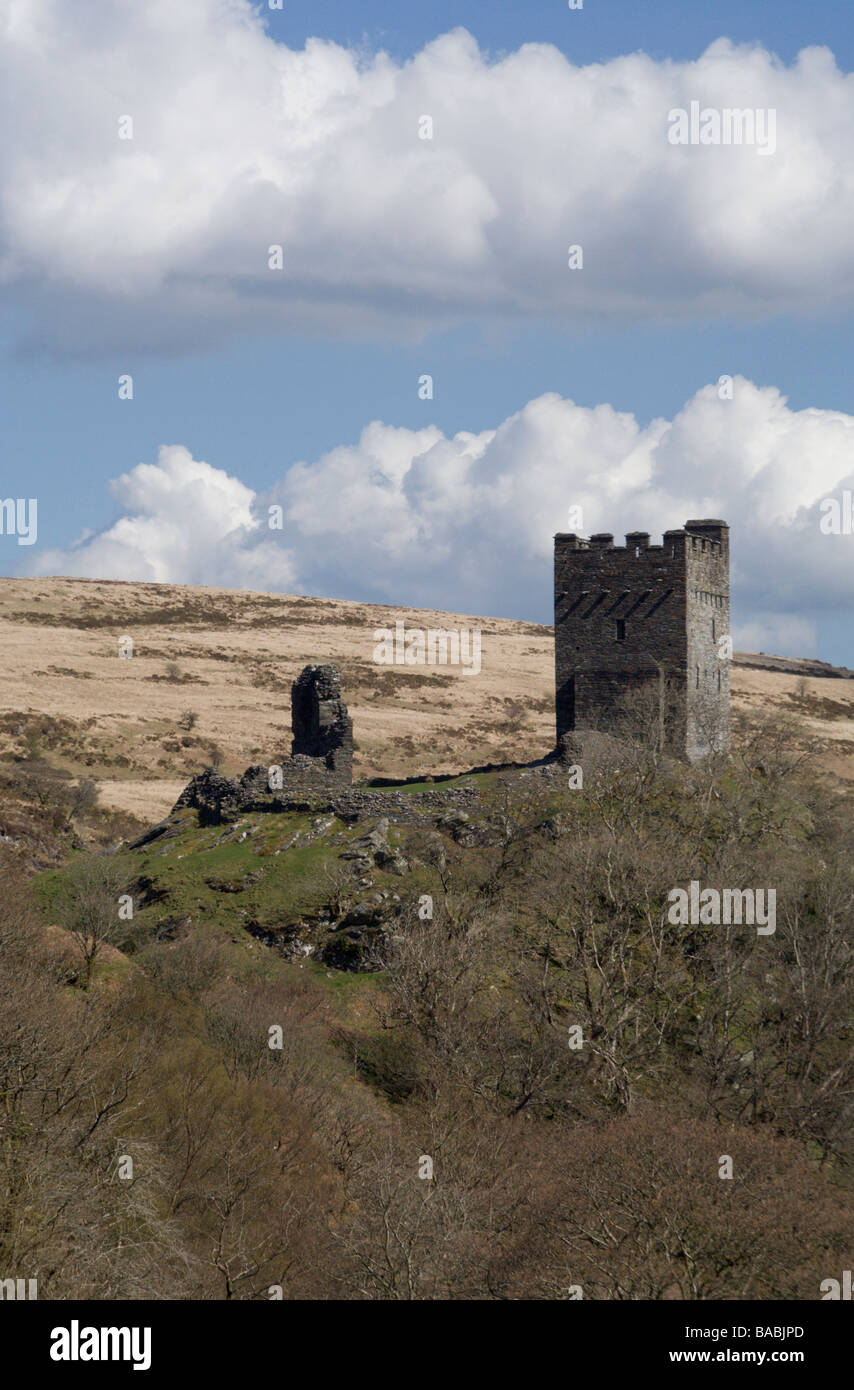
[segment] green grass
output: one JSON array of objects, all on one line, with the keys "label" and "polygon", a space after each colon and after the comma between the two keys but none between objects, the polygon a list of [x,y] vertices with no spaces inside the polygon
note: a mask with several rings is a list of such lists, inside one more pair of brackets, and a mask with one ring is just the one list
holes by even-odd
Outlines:
[{"label": "green grass", "polygon": [[[373,888],[362,888],[341,855],[373,828],[378,818],[349,826],[335,818],[301,813],[253,813],[230,825],[199,827],[191,810],[177,816],[178,833],[137,850],[123,849],[112,858],[129,889],[141,879],[151,881],[145,893],[162,895],[145,906],[139,905],[143,894],[137,889],[132,935],[141,946],[174,919],[189,918],[195,927],[203,924],[248,944],[252,939],[246,928],[252,924],[273,932],[317,917],[321,910],[331,906],[336,892],[332,876],[347,869],[347,895],[351,902],[383,888],[404,897],[419,896],[426,871],[419,867],[405,878],[372,868]],[[67,874],[67,866],[42,873],[35,882],[45,920],[52,920]],[[392,825],[388,843],[398,846],[406,833]],[[327,966],[306,961],[319,976],[326,980]],[[277,954],[258,944],[258,951],[282,965]],[[332,820],[319,833],[314,822]]]}]

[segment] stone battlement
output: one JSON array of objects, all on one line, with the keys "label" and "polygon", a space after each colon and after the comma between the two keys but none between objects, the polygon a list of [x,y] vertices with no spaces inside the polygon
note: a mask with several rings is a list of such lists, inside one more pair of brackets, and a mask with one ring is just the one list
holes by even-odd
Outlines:
[{"label": "stone battlement", "polygon": [[554,538],[556,547],[560,546],[565,551],[584,552],[598,555],[603,552],[625,555],[631,554],[637,558],[642,558],[652,552],[669,555],[675,559],[686,548],[720,554],[728,544],[728,525],[720,520],[696,520],[686,522],[685,527],[666,531],[661,545],[650,545],[650,533],[637,531],[625,534],[625,545],[614,545],[614,533],[597,533],[586,539],[574,533],[557,533]]}]

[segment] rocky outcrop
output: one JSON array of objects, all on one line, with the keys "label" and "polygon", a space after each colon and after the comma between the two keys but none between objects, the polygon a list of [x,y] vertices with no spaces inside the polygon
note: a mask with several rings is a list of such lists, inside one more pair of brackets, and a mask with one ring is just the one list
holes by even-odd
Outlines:
[{"label": "rocky outcrop", "polygon": [[409,871],[409,863],[394,846],[390,845],[388,840],[389,822],[384,816],[377,823],[373,830],[353,842],[352,848],[341,856],[343,860],[352,862],[356,871],[367,872],[374,866],[391,873],[402,876]]}]

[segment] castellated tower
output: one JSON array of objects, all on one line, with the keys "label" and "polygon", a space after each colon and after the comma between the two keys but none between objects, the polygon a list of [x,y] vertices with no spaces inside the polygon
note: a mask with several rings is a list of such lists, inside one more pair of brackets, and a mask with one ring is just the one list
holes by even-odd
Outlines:
[{"label": "castellated tower", "polygon": [[729,637],[729,527],[721,520],[694,520],[664,534],[662,545],[650,545],[648,532],[628,533],[625,546],[614,546],[612,534],[597,534],[587,540],[570,533],[555,535],[555,602],[556,724],[559,750],[571,730],[596,729],[619,733],[634,724],[655,736],[673,753],[693,761],[729,745],[730,661],[720,639]]}]

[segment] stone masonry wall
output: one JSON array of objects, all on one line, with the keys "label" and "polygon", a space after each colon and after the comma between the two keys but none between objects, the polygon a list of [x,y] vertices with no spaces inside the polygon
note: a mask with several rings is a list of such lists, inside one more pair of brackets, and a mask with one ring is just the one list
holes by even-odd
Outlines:
[{"label": "stone masonry wall", "polygon": [[571,729],[619,729],[640,707],[659,710],[666,723],[666,744],[681,756],[696,758],[708,750],[710,727],[728,727],[729,663],[718,659],[716,640],[729,631],[728,527],[720,521],[697,521],[665,533],[662,545],[650,545],[648,533],[630,532],[624,546],[613,546],[613,535],[605,533],[586,539],[561,533],[555,537],[555,613],[556,729],[558,748]]},{"label": "stone masonry wall", "polygon": [[291,775],[296,776],[309,772],[308,760],[322,764],[326,770],[348,781],[352,778],[353,743],[352,722],[342,697],[339,671],[334,665],[317,665],[305,667],[296,681],[292,684],[291,699],[293,740],[292,745],[292,762],[299,758],[305,761],[301,769],[290,767]]},{"label": "stone masonry wall", "polygon": [[216,824],[250,810],[280,810],[293,803],[325,803],[335,793],[349,788],[352,782],[353,737],[352,722],[342,697],[339,672],[334,665],[305,666],[292,688],[292,756],[277,763],[254,765],[246,769],[239,781],[229,780],[211,767],[191,780],[172,810],[188,807],[198,810],[201,822]]},{"label": "stone masonry wall", "polygon": [[686,749],[690,760],[703,756],[711,744],[720,749],[728,748],[730,739],[730,674],[732,661],[720,653],[720,638],[730,636],[729,531],[723,522],[688,522],[686,546],[687,698]]}]

